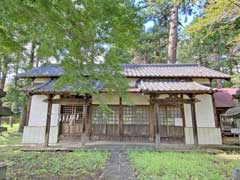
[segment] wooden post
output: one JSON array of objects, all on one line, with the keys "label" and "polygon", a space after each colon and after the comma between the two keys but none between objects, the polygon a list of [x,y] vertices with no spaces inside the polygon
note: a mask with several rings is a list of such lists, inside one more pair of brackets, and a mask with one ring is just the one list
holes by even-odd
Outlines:
[{"label": "wooden post", "polygon": [[47,117],[46,125],[45,138],[45,146],[48,147],[49,141],[49,137],[51,124],[51,120],[52,104],[52,99],[53,95],[49,95],[48,98],[48,102]]},{"label": "wooden post", "polygon": [[215,127],[218,128],[219,128],[219,119],[217,115],[215,103],[214,98],[212,93],[211,95],[212,100],[214,115],[215,123]]},{"label": "wooden post", "polygon": [[87,105],[87,101],[85,98],[83,105],[83,122],[82,131],[81,140],[84,145],[85,143],[85,142],[89,140],[88,129],[87,114],[87,109],[88,103]]},{"label": "wooden post", "polygon": [[89,109],[88,120],[88,131],[89,139],[91,139],[92,127],[92,109],[91,105],[89,105]]},{"label": "wooden post", "polygon": [[86,131],[86,125],[87,121],[86,123],[87,111],[87,106],[85,101],[83,104],[83,111],[82,124],[83,122],[82,127],[82,132],[85,133]]},{"label": "wooden post", "polygon": [[155,138],[156,142],[156,146],[158,146],[160,143],[160,139],[159,124],[159,120],[158,111],[159,113],[158,103],[154,100],[156,100],[156,94],[153,98],[154,102],[154,112],[155,120],[156,124],[155,122],[156,126],[156,131],[155,129],[156,135],[155,133],[156,137]]},{"label": "wooden post", "polygon": [[26,124],[24,125],[28,126],[30,114],[30,111],[32,99],[32,95],[30,94],[29,93],[29,98],[28,102],[27,113]]},{"label": "wooden post", "polygon": [[149,125],[150,137],[149,139],[152,143],[154,140],[154,105],[151,104],[149,107],[150,112]]},{"label": "wooden post", "polygon": [[[186,136],[185,131],[186,123],[185,114],[184,107],[184,103],[183,103],[179,106],[181,106],[181,111],[183,124],[183,128],[184,142],[186,145]],[[184,98],[182,94],[181,95],[182,100]]]},{"label": "wooden post", "polygon": [[195,101],[195,97],[192,95],[190,96],[192,101],[191,106],[192,123],[193,128],[193,132],[194,144],[197,145],[199,144],[198,140],[198,136],[197,123],[196,114]]},{"label": "wooden post", "polygon": [[123,136],[123,108],[122,103],[122,99],[120,96],[119,101],[119,136]]}]

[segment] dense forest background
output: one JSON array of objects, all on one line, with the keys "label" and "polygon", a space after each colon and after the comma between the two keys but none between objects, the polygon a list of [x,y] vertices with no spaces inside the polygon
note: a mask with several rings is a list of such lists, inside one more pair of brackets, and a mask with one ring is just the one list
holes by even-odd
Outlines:
[{"label": "dense forest background", "polygon": [[[30,81],[17,79],[16,75],[29,69],[50,63],[60,63],[67,74],[59,80],[59,86],[67,83],[72,85],[81,93],[98,93],[91,87],[92,80],[98,79],[103,82],[108,90],[117,90],[119,94],[123,96],[126,87],[125,80],[121,77],[119,64],[124,63],[197,63],[232,75],[232,81],[223,83],[224,86],[240,87],[240,4],[238,0],[141,0],[134,1],[130,0],[100,0],[96,1],[68,0],[63,1],[51,0],[1,0],[0,6],[0,88],[6,90],[8,95],[3,98],[3,103],[8,106],[19,116],[26,107],[26,96],[19,90],[24,86],[28,85]],[[89,73],[89,80],[84,79],[82,71]],[[96,72],[96,62],[99,66]],[[79,85],[79,78],[81,82],[81,89]],[[112,76],[113,70],[116,76]]]}]

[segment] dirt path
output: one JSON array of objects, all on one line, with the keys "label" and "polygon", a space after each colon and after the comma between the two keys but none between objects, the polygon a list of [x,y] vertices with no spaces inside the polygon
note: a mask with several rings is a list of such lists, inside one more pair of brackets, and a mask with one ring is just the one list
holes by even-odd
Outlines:
[{"label": "dirt path", "polygon": [[101,180],[136,180],[136,177],[131,167],[128,159],[128,155],[127,151],[115,150],[117,151],[111,151],[110,159],[109,160],[102,176]]}]

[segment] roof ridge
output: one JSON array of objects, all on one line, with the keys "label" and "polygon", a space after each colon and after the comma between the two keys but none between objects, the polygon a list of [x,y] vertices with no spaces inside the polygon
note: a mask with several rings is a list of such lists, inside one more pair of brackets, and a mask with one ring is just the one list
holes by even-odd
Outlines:
[{"label": "roof ridge", "polygon": [[178,64],[169,64],[160,63],[156,64],[121,64],[121,66],[126,67],[140,67],[140,66],[144,67],[148,66],[147,67],[151,66],[149,67],[200,67],[200,65],[195,63]]}]

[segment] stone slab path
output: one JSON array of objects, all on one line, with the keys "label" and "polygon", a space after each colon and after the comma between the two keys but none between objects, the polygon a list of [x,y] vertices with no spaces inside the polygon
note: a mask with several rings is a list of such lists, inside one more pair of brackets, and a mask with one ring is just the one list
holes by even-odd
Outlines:
[{"label": "stone slab path", "polygon": [[102,175],[101,180],[136,180],[136,177],[132,168],[130,165],[128,158],[128,154],[127,151],[117,150],[113,151],[111,151],[111,153],[110,158],[104,171]]}]

